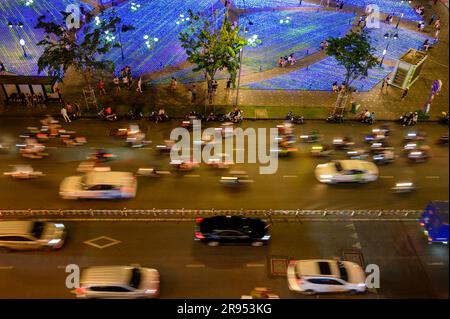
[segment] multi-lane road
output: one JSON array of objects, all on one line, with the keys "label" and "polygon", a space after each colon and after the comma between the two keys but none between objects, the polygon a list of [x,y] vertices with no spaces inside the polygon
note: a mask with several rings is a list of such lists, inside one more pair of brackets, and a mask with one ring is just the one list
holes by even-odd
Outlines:
[{"label": "multi-lane road", "polygon": [[[233,170],[245,171],[254,182],[239,188],[227,188],[219,183],[220,176],[227,173],[202,166],[199,170],[180,174],[173,172],[160,178],[149,178],[139,177],[137,197],[128,201],[69,201],[60,199],[58,193],[59,185],[65,177],[76,174],[77,165],[96,147],[106,147],[119,157],[110,163],[113,170],[136,172],[139,167],[154,167],[170,170],[169,157],[158,153],[154,147],[169,137],[171,129],[176,126],[177,122],[157,124],[141,121],[141,127],[147,131],[147,138],[153,142],[142,149],[126,147],[123,140],[108,136],[110,128],[127,126],[127,122],[108,123],[95,120],[79,120],[63,126],[69,130],[74,130],[87,137],[88,142],[85,146],[66,147],[56,140],[49,142],[48,158],[33,160],[20,157],[16,150],[0,155],[0,171],[8,171],[10,165],[20,163],[31,163],[35,169],[43,171],[47,176],[33,181],[15,181],[0,175],[0,209],[18,208],[23,209],[97,208],[101,209],[140,208],[246,209],[421,209],[430,199],[447,199],[449,178],[448,163],[448,147],[436,145],[436,140],[448,131],[447,127],[436,124],[422,124],[410,129],[392,123],[391,141],[399,155],[406,132],[421,129],[428,133],[428,143],[432,149],[432,156],[426,164],[410,164],[406,158],[399,157],[395,163],[380,167],[380,178],[375,182],[362,185],[358,184],[329,186],[319,183],[314,176],[314,169],[317,164],[328,161],[323,158],[312,158],[308,152],[311,145],[298,143],[299,152],[292,158],[280,158],[276,175],[262,175],[258,174],[259,164],[237,164]],[[346,135],[363,144],[363,139],[374,126],[367,126],[357,123],[346,123],[342,125],[332,125],[317,121],[311,121],[296,128],[296,136],[314,129],[323,135],[324,141],[329,143],[333,138]],[[27,126],[39,126],[39,119],[0,119],[0,135],[14,141]],[[396,181],[414,181],[419,188],[411,194],[393,194],[390,189]],[[242,127],[274,128],[278,121],[243,122]]]},{"label": "multi-lane road", "polygon": [[[276,221],[271,225],[272,242],[266,247],[250,247],[242,246],[208,247],[193,240],[193,222],[189,220],[179,222],[133,221],[108,222],[104,221],[67,222],[69,236],[65,248],[55,252],[24,252],[4,253],[0,254],[0,298],[74,298],[65,286],[66,264],[77,264],[82,268],[95,265],[137,264],[157,268],[161,273],[161,298],[238,298],[255,287],[270,287],[282,298],[448,298],[448,246],[429,245],[416,220],[387,221],[346,219],[341,221],[297,220],[288,222]],[[138,178],[138,191],[135,199],[124,201],[69,201],[58,198],[58,187],[63,178],[76,173],[76,167],[96,147],[106,147],[119,157],[111,163],[112,169],[134,172],[140,167],[156,167],[171,171],[168,156],[159,154],[154,146],[167,138],[177,122],[158,124],[140,121],[152,143],[140,150],[124,146],[123,140],[108,136],[110,128],[126,126],[127,122],[106,123],[95,120],[79,120],[63,126],[87,137],[88,145],[77,147],[66,147],[56,140],[47,143],[49,156],[39,160],[23,159],[14,149],[0,155],[0,171],[7,171],[12,164],[29,163],[47,175],[38,180],[18,181],[0,175],[0,209],[115,209],[124,208],[149,209],[153,208],[234,209],[422,209],[430,199],[448,200],[448,147],[436,145],[435,141],[449,129],[437,124],[422,124],[410,129],[393,124],[391,142],[399,154],[406,132],[419,129],[428,132],[427,143],[432,147],[432,157],[424,164],[412,164],[400,156],[394,164],[380,167],[380,178],[374,183],[351,185],[322,185],[314,178],[314,167],[327,159],[312,158],[309,154],[310,145],[298,143],[299,152],[292,158],[280,158],[278,172],[273,175],[258,175],[258,165],[244,164],[238,165],[233,169],[246,171],[254,182],[243,188],[233,189],[225,188],[218,181],[223,172],[202,167],[196,171],[182,174],[173,172],[160,178]],[[286,260],[301,258],[343,258],[353,257],[367,264],[375,264],[380,267],[381,277],[380,287],[358,296],[339,295],[306,297],[289,291],[284,273]],[[374,127],[353,123],[333,125],[312,121],[296,127],[296,136],[316,129],[328,144],[335,137],[349,136],[363,145],[363,138]],[[39,126],[39,119],[4,119],[0,120],[0,135],[14,143],[19,133],[29,126]],[[398,180],[413,180],[420,188],[409,194],[393,194],[389,188]],[[273,128],[278,122],[263,121],[259,122],[243,122],[242,127]],[[363,255],[343,254],[357,251]]]},{"label": "multi-lane road", "polygon": [[[361,221],[324,222],[320,221],[295,222],[289,223],[277,222],[271,225],[272,242],[266,247],[234,246],[210,247],[193,240],[193,222],[119,222],[67,222],[69,236],[66,246],[56,252],[16,252],[0,254],[0,298],[75,298],[65,284],[66,275],[65,268],[67,264],[75,264],[82,268],[97,265],[123,265],[137,264],[158,269],[161,275],[161,298],[237,298],[248,293],[255,287],[269,287],[282,298],[448,298],[448,247],[441,245],[428,245],[416,221],[391,222]],[[380,269],[380,287],[361,295],[352,296],[345,294],[336,295],[304,296],[289,291],[285,276],[277,272],[284,272],[286,260],[301,258],[342,258],[342,252],[360,250],[365,264],[377,264]]]}]

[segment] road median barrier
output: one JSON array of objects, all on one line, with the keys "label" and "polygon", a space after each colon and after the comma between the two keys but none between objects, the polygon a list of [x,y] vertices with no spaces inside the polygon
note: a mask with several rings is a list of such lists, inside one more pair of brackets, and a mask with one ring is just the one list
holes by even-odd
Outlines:
[{"label": "road median barrier", "polygon": [[130,209],[110,210],[106,209],[100,210],[90,209],[86,210],[68,209],[36,210],[31,209],[21,210],[0,210],[0,220],[23,219],[68,220],[137,220],[159,220],[163,221],[182,220],[190,221],[197,217],[207,217],[221,215],[235,215],[253,217],[268,218],[272,220],[290,220],[294,221],[309,220],[417,220],[423,212],[422,210],[303,210],[299,209],[291,210],[267,210],[247,209],[231,210],[203,209],[154,209]]}]

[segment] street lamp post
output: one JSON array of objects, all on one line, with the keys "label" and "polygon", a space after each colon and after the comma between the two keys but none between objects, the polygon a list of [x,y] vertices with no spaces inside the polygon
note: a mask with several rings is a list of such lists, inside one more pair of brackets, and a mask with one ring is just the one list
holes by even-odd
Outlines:
[{"label": "street lamp post", "polygon": [[[245,44],[241,49],[239,53],[239,67],[238,80],[236,94],[235,107],[237,107],[239,103],[239,98],[240,86],[241,78],[242,64],[244,52],[244,50]],[[247,32],[247,23],[250,25],[254,24],[246,18],[246,23],[243,30],[244,30],[244,35],[245,37],[245,32]]]},{"label": "street lamp post", "polygon": [[388,48],[389,50],[390,43],[392,39],[398,39],[398,33],[394,31],[391,30],[383,36],[387,39],[388,39],[388,41],[386,47],[383,51],[382,58],[380,62],[380,66],[382,66],[384,59],[387,53]]},{"label": "street lamp post", "polygon": [[395,28],[398,29],[400,23],[404,15],[404,10],[403,3],[406,2],[410,4],[413,2],[410,0],[407,1],[403,0],[399,1],[401,2],[402,9],[401,9],[402,11],[400,15]]},{"label": "street lamp post", "polygon": [[27,55],[25,48],[25,41],[24,39],[20,39],[19,42],[19,43],[21,46],[23,50],[24,56],[26,59]]}]

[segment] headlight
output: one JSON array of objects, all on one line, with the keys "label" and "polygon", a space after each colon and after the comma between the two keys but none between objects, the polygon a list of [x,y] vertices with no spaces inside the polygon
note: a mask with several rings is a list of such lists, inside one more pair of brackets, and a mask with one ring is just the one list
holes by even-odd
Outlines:
[{"label": "headlight", "polygon": [[57,223],[53,225],[57,228],[65,228],[64,224],[58,223]]},{"label": "headlight", "polygon": [[49,241],[48,244],[51,245],[55,245],[59,243],[60,241],[61,243],[61,239],[53,239]]},{"label": "headlight", "polygon": [[271,236],[270,235],[266,235],[261,238],[263,240],[269,240]]},{"label": "headlight", "polygon": [[332,178],[334,176],[330,175],[320,175],[320,179],[327,179],[328,180]]},{"label": "headlight", "polygon": [[365,287],[366,286],[365,283],[360,283],[356,286],[361,287]]}]

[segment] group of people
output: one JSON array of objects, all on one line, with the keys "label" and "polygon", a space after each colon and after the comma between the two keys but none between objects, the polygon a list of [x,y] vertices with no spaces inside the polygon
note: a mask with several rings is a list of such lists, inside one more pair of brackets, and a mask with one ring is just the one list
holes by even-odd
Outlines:
[{"label": "group of people", "polygon": [[321,51],[326,50],[329,45],[328,41],[327,40],[323,40],[320,44],[320,49]]},{"label": "group of people", "polygon": [[[128,65],[121,69],[121,70],[118,75],[114,76],[113,82],[117,92],[121,90],[121,84],[125,87],[129,90],[130,90],[133,82],[133,79],[130,66],[129,67]],[[140,86],[138,82],[138,87],[137,91],[140,90]],[[99,86],[99,90],[101,93],[101,89]],[[139,82],[142,81],[140,77]]]},{"label": "group of people", "polygon": [[338,10],[342,10],[344,6],[344,1],[341,1],[337,0],[336,3],[336,11]]},{"label": "group of people", "polygon": [[72,105],[72,103],[68,102],[64,105],[62,107],[60,112],[65,122],[71,122],[71,118],[79,117],[81,114],[81,107],[78,101]]},{"label": "group of people", "polygon": [[393,22],[394,16],[390,14],[386,16],[385,21],[386,24],[391,25]]},{"label": "group of people", "polygon": [[418,112],[408,112],[410,113],[405,113],[400,119],[403,126],[412,126],[418,123]]},{"label": "group of people", "polygon": [[340,93],[338,92],[345,93],[347,89],[347,84],[344,82],[339,86],[337,81],[335,81],[332,85],[332,91],[335,93]]},{"label": "group of people", "polygon": [[278,60],[278,66],[281,67],[286,67],[290,65],[294,65],[296,61],[294,57],[294,53],[293,53],[288,56],[280,57]]},{"label": "group of people", "polygon": [[26,94],[23,92],[19,93],[21,94],[13,93],[10,96],[10,100],[14,102],[18,102],[24,104],[28,107],[36,107],[41,104],[45,104],[45,99],[42,93],[40,92],[36,94],[30,92]]}]

